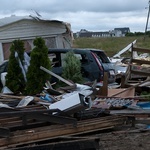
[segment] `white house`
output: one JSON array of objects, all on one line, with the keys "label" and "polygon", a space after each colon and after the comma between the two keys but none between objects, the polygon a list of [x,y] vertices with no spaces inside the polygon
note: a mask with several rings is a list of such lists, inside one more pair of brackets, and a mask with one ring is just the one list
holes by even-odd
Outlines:
[{"label": "white house", "polygon": [[74,35],[78,38],[79,37],[95,37],[93,38],[98,37],[98,38],[101,37],[125,37],[126,34],[130,32],[130,31],[129,27],[125,27],[121,28],[114,28],[114,30],[105,31],[99,32],[94,32],[85,30],[87,29],[82,29],[78,32]]},{"label": "white house", "polygon": [[25,46],[25,50],[32,50],[34,45],[33,44],[34,39],[37,37],[41,37],[46,40],[45,41],[46,44],[48,48],[70,48],[72,45],[72,36],[71,27],[69,23],[66,23],[62,21],[54,20],[47,20],[41,19],[37,17],[29,16],[23,17],[25,16],[17,16],[13,15],[13,16],[0,19],[0,63],[4,60],[8,59],[10,54],[10,50],[9,50],[13,40],[19,39],[23,41]]},{"label": "white house", "polygon": [[129,27],[125,27],[121,28],[114,28],[115,37],[125,37],[126,34],[130,32],[130,31]]}]

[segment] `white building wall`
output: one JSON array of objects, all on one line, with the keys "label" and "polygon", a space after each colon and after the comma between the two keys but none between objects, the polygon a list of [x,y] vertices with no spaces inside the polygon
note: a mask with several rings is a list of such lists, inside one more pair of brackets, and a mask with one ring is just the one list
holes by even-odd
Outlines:
[{"label": "white building wall", "polygon": [[46,36],[65,33],[66,31],[66,26],[60,23],[46,22],[40,22],[32,20],[23,20],[16,23],[11,24],[0,28],[0,40],[6,40],[20,38],[25,39],[23,38],[28,38],[40,36]]},{"label": "white building wall", "polygon": [[122,32],[120,30],[116,30],[114,31],[115,33],[115,37],[122,37]]}]

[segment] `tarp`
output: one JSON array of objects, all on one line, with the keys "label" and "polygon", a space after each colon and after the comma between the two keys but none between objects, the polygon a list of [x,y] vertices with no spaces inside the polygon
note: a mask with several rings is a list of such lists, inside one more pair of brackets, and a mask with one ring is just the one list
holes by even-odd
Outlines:
[{"label": "tarp", "polygon": [[25,51],[24,54],[24,62],[22,63],[18,55],[17,51],[15,51],[15,56],[18,61],[20,67],[22,71],[24,78],[24,79],[27,83],[26,75],[28,68],[28,67],[30,64],[30,58],[26,53]]}]

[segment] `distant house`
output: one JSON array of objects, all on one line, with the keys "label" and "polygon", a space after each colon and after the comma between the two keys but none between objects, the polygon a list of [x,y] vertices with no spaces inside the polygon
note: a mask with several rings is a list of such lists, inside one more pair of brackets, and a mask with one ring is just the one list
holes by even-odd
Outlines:
[{"label": "distant house", "polygon": [[10,16],[12,17],[8,17],[0,19],[0,62],[9,58],[10,52],[9,50],[13,40],[19,39],[23,41],[25,46],[26,51],[27,50],[32,50],[34,46],[33,42],[36,37],[42,37],[45,41],[46,44],[48,48],[70,48],[72,45],[72,36],[70,24],[61,21],[55,20],[46,20],[31,16],[24,17],[22,16]]},{"label": "distant house", "polygon": [[110,37],[110,33],[108,32],[93,32],[85,30],[86,29],[81,29],[79,33],[78,31],[76,34],[76,37]]},{"label": "distant house", "polygon": [[123,27],[125,28],[114,28],[115,37],[124,37],[126,34],[127,33],[131,32],[129,31],[131,30],[127,27]]},{"label": "distant house", "polygon": [[126,28],[116,28],[113,30],[102,32],[96,32],[88,31],[85,29],[81,29],[79,33],[78,31],[76,34],[76,37],[123,37],[127,34],[126,33],[130,32],[130,30],[127,26]]},{"label": "distant house", "polygon": [[111,36],[109,32],[92,32],[92,37],[110,37]]}]

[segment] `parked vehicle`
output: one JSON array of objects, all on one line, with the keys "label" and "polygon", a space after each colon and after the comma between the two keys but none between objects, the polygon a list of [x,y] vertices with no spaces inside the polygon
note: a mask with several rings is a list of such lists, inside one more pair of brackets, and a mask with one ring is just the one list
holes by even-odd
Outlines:
[{"label": "parked vehicle", "polygon": [[[52,70],[52,72],[56,73],[56,74],[61,76],[62,74],[62,70],[65,62],[64,59],[66,55],[67,52],[72,51],[73,51],[76,57],[78,57],[81,62],[81,71],[83,78],[87,81],[92,81],[97,80],[97,82],[99,82],[103,80],[103,76],[104,72],[108,72],[108,83],[112,83],[115,82],[115,71],[113,65],[110,61],[107,56],[104,52],[103,50],[93,49],[79,49],[75,48],[73,49],[49,49],[49,56],[51,60],[53,65]],[[7,70],[8,60],[4,62],[0,65],[1,82],[1,86],[5,84],[5,77]],[[54,81],[57,79],[55,78],[51,79]],[[28,53],[29,55],[31,54],[29,53]]]},{"label": "parked vehicle", "polygon": [[82,75],[86,80],[91,81],[97,80],[97,82],[102,81],[104,72],[108,72],[108,83],[112,83],[115,82],[115,73],[113,65],[110,61],[107,56],[104,52],[103,50],[93,49],[81,49],[73,48],[71,49],[49,49],[49,54],[52,58],[53,57],[52,61],[54,65],[52,69],[53,72],[59,75],[63,74],[62,73],[62,69],[64,65],[64,59],[67,52],[71,51],[75,52],[74,53],[79,59],[81,63],[81,69]]}]

